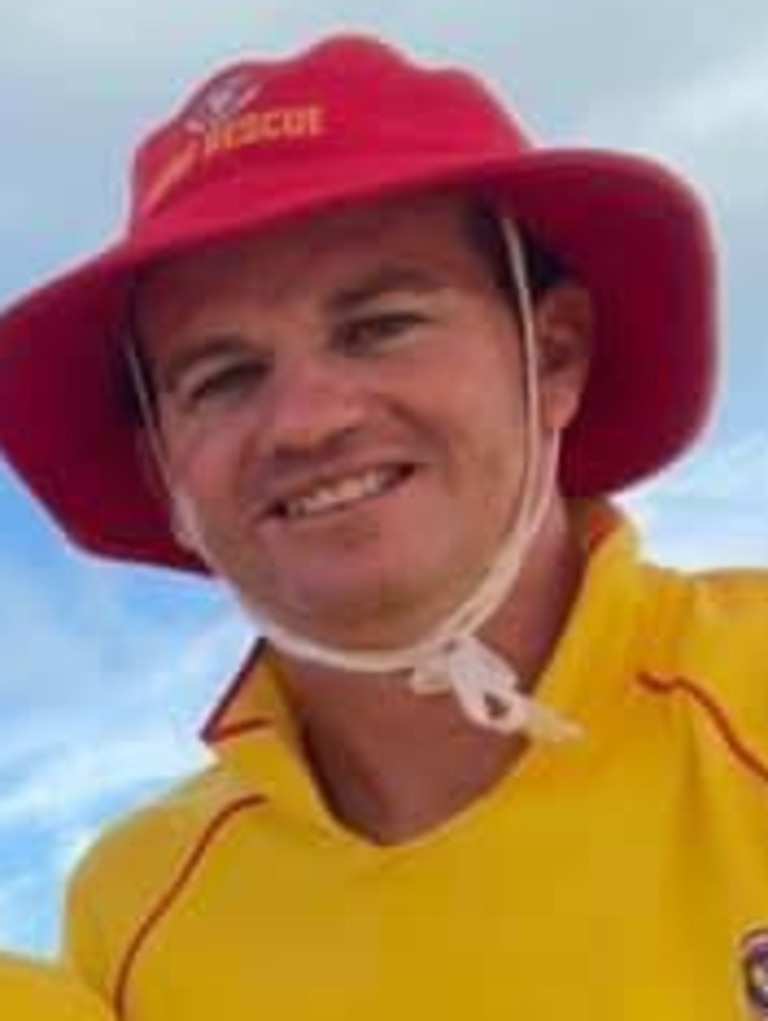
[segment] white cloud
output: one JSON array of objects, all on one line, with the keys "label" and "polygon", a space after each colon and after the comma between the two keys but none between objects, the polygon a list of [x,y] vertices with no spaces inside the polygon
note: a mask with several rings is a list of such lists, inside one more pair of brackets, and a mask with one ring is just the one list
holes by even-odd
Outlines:
[{"label": "white cloud", "polygon": [[[0,678],[0,845],[0,940],[22,949],[38,951],[50,948],[55,940],[63,879],[76,859],[105,824],[201,766],[206,757],[196,731],[251,640],[251,628],[228,603],[208,598],[152,622],[153,608],[162,610],[162,598],[147,585],[148,602],[140,616],[122,600],[133,595],[133,585],[124,590],[88,561],[74,560],[80,567],[67,580],[52,587],[45,576],[6,561],[0,576],[7,601],[15,611],[0,630],[5,662],[14,663],[15,679],[12,688]],[[61,613],[62,597],[67,599],[67,613]]]},{"label": "white cloud", "polygon": [[0,49],[4,57],[1,75],[36,83],[43,88],[60,87],[63,97],[79,93],[85,85],[87,91],[113,101],[121,94],[145,94],[147,85],[160,90],[172,88],[174,78],[202,62],[242,52],[258,44],[266,54],[275,48],[275,36],[290,14],[291,0],[281,3],[262,0],[257,8],[232,0],[196,4],[192,11],[187,0],[167,0],[163,4],[136,0],[26,0],[4,12],[3,32]]},{"label": "white cloud", "polygon": [[25,910],[21,905],[30,905],[37,890],[38,882],[33,871],[25,871],[10,876],[4,875],[2,884],[0,884],[0,945],[7,946],[20,945],[27,931],[28,906]]},{"label": "white cloud", "polygon": [[768,566],[768,431],[760,431],[712,447],[654,483],[638,487],[622,499],[641,526],[653,554],[663,561],[691,568],[731,565]]},{"label": "white cloud", "polygon": [[[1,702],[12,711],[16,729],[0,724],[9,731],[0,745],[0,775],[16,774],[16,789],[0,801],[0,827],[21,818],[29,822],[42,812],[57,816],[86,807],[102,793],[108,799],[140,785],[172,777],[199,759],[195,729],[207,706],[238,661],[248,638],[249,627],[232,612],[210,619],[201,618],[190,638],[180,626],[177,640],[171,630],[161,645],[152,634],[146,639],[144,625],[128,616],[104,629],[104,619],[94,619],[92,633],[80,632],[76,625],[68,635],[65,627],[35,611],[34,632],[22,626],[4,645],[17,664],[19,683],[12,696],[5,690]],[[53,632],[59,625],[58,646],[55,663],[60,677],[77,678],[76,682],[53,686],[51,677],[43,687],[42,663],[29,665],[30,645],[26,635]],[[83,672],[83,648],[120,648],[133,643],[145,653],[106,663],[96,654]]]},{"label": "white cloud", "polygon": [[[139,725],[130,737],[122,737],[115,724],[95,742],[91,734],[70,735],[66,749],[58,738],[48,749],[50,757],[38,761],[34,770],[23,776],[0,802],[0,831],[38,824],[44,819],[46,827],[56,828],[111,802],[116,798],[122,799],[147,785],[159,786],[189,770],[195,761],[192,742],[182,744],[171,737],[159,720],[149,727]],[[73,736],[78,743],[72,748]]]},{"label": "white cloud", "polygon": [[768,160],[768,31],[753,37],[738,50],[661,89],[651,81],[646,90],[638,90],[634,96],[622,95],[596,102],[589,113],[577,126],[577,133],[587,137],[611,137],[617,144],[666,156],[688,172],[715,197],[721,210],[765,199],[768,195],[768,183],[764,169]]},{"label": "white cloud", "polygon": [[[726,444],[713,447],[711,453],[690,462],[670,479],[665,490],[671,498],[692,501],[704,500],[724,504],[765,509],[768,505],[768,431],[744,435]],[[766,534],[768,534],[768,515],[766,515]]]}]

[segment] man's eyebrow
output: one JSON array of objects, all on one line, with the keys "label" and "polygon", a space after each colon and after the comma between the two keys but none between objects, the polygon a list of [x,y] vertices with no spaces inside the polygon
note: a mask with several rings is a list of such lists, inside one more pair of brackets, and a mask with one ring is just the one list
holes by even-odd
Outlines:
[{"label": "man's eyebrow", "polygon": [[406,267],[382,267],[358,282],[337,291],[327,301],[328,310],[335,313],[351,312],[358,306],[398,291],[405,291],[426,293],[442,289],[444,285],[437,277],[422,269]]},{"label": "man's eyebrow", "polygon": [[[329,312],[336,314],[352,311],[359,306],[395,292],[404,291],[421,293],[434,292],[445,287],[440,279],[424,270],[413,267],[383,267],[353,284],[340,288],[327,299],[326,306]],[[208,361],[237,354],[243,352],[243,343],[236,334],[221,333],[208,336],[184,350],[156,359],[151,372],[153,383],[158,392],[172,392],[186,372]]]}]

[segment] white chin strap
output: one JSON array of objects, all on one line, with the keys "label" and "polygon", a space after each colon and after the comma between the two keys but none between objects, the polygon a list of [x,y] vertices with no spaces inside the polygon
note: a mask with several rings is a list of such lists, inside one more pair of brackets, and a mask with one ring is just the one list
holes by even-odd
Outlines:
[{"label": "white chin strap", "polygon": [[[501,221],[518,298],[521,324],[526,457],[519,504],[512,525],[492,563],[468,597],[419,641],[396,649],[352,650],[320,643],[288,629],[237,592],[246,611],[255,618],[262,633],[277,648],[297,658],[352,672],[402,675],[413,691],[424,695],[452,692],[466,716],[476,725],[501,733],[524,732],[532,738],[558,742],[582,735],[579,726],[523,693],[516,669],[481,640],[477,633],[500,607],[517,580],[527,552],[544,519],[553,490],[558,458],[555,443],[543,466],[539,440],[539,393],[533,312],[521,243],[516,229],[510,221]],[[184,542],[210,563],[192,505],[177,487],[169,486]],[[166,482],[170,482],[152,417],[146,415],[153,448]],[[130,358],[141,401],[148,413],[146,386],[135,351]]]}]

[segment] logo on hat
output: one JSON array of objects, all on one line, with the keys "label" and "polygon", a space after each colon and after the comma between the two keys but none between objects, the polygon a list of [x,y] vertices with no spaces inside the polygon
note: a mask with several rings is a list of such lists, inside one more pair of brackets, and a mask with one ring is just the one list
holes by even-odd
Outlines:
[{"label": "logo on hat", "polygon": [[743,938],[740,946],[746,993],[750,1005],[758,1018],[768,1018],[768,928],[760,928],[747,933]]},{"label": "logo on hat", "polygon": [[141,214],[149,212],[159,205],[174,188],[213,157],[249,148],[310,140],[324,135],[326,131],[325,107],[318,102],[274,103],[258,108],[253,103],[263,92],[263,83],[255,80],[251,69],[239,67],[209,83],[167,129],[175,143],[170,153],[166,155],[159,166],[154,166],[143,185],[137,207]]},{"label": "logo on hat", "polygon": [[240,69],[212,83],[194,102],[185,119],[185,127],[192,134],[203,135],[227,122],[243,111],[258,95],[261,90],[261,84],[253,80],[251,73],[247,70]]}]

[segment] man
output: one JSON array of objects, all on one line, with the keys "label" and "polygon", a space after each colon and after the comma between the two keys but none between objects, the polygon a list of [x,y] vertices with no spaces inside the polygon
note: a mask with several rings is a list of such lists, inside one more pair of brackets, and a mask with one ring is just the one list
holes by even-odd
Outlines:
[{"label": "man", "polygon": [[768,1012],[767,579],[755,571],[691,578],[643,564],[634,532],[605,497],[664,466],[691,443],[708,412],[716,367],[712,241],[699,202],[683,183],[651,162],[620,154],[533,148],[517,124],[475,80],[457,71],[422,69],[374,40],[336,37],[284,61],[243,63],[219,73],[144,143],[137,156],[131,227],[114,247],[18,304],[0,322],[0,439],[8,457],[76,543],[103,555],[213,573],[225,579],[266,636],[205,727],[212,768],[105,837],[80,870],[72,887],[67,953],[123,1019],[472,1017],[736,1019]]},{"label": "man", "polygon": [[109,1015],[106,1008],[70,975],[51,965],[14,956],[0,955],[0,1005],[3,1017],[19,1021],[106,1021]]}]

